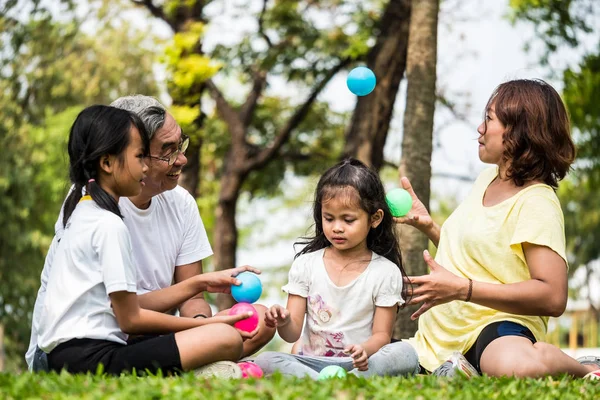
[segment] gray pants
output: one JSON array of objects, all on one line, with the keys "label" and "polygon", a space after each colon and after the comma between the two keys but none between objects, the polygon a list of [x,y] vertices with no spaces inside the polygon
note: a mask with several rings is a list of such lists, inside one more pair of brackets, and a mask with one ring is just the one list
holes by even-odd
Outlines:
[{"label": "gray pants", "polygon": [[276,370],[284,375],[300,377],[308,376],[316,380],[320,372],[325,366],[336,365],[355,375],[364,377],[377,376],[396,376],[417,374],[419,370],[419,363],[417,354],[413,347],[406,342],[396,342],[384,346],[377,352],[368,358],[368,371],[360,371],[352,366],[352,357],[322,357],[290,354],[278,352],[265,352],[258,355],[254,362],[259,365],[266,375],[273,374]]}]

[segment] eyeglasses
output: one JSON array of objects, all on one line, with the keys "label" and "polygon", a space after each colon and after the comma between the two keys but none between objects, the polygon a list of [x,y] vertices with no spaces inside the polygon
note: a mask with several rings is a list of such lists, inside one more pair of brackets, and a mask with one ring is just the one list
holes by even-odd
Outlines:
[{"label": "eyeglasses", "polygon": [[177,159],[180,153],[184,155],[189,145],[190,140],[189,136],[182,133],[180,143],[177,150],[174,151],[169,154],[162,157],[155,156],[149,155],[147,156],[148,158],[160,160],[168,163],[169,166],[173,165]]}]

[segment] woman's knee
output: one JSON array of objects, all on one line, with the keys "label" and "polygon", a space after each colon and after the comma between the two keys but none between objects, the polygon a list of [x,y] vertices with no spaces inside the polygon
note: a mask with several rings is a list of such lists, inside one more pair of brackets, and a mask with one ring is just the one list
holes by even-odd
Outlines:
[{"label": "woman's knee", "polygon": [[515,376],[522,377],[541,377],[549,375],[552,373],[552,366],[555,356],[556,347],[544,342],[537,342],[533,344],[533,351],[529,357],[529,362],[523,363],[522,367],[516,369]]},{"label": "woman's knee", "polygon": [[542,342],[538,342],[528,345],[524,345],[513,348],[506,348],[502,349],[497,346],[492,347],[493,343],[484,351],[481,361],[481,368],[482,372],[488,375],[496,377],[507,376],[522,378],[536,378],[545,376],[551,373],[552,354],[554,349],[553,346]]}]

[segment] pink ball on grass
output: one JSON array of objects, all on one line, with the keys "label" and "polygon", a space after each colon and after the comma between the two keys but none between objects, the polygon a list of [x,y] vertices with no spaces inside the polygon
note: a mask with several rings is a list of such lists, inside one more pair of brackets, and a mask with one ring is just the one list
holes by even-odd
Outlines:
[{"label": "pink ball on grass", "polygon": [[261,378],[265,375],[264,374],[261,368],[256,364],[252,362],[239,362],[238,365],[241,368],[242,372],[242,377],[245,378]]},{"label": "pink ball on grass", "polygon": [[252,316],[244,319],[235,323],[234,326],[236,328],[243,331],[250,332],[254,331],[257,327],[259,323],[259,319],[258,314],[255,308],[251,304],[247,303],[237,303],[229,310],[229,315],[236,315],[241,313],[245,313],[252,312]]}]

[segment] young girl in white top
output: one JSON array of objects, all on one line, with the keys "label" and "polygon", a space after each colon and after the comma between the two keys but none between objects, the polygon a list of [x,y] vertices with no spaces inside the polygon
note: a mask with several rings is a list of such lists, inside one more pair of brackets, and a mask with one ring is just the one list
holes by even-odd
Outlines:
[{"label": "young girl in white top", "polygon": [[302,243],[306,245],[297,255],[289,273],[289,282],[283,289],[288,295],[287,307],[273,305],[265,316],[267,326],[276,326],[280,336],[289,343],[297,342],[303,332],[299,355],[269,352],[257,356],[256,363],[268,374],[278,370],[285,375],[318,377],[320,370],[329,365],[337,365],[360,376],[385,375],[403,375],[415,373],[419,368],[416,352],[407,342],[390,343],[397,310],[403,303],[406,289],[403,285],[404,274],[398,242],[394,232],[393,218],[385,201],[385,192],[378,175],[359,161],[351,159],[337,164],[324,173],[316,188],[314,208],[315,236]]},{"label": "young girl in white top", "polygon": [[[166,373],[189,370],[220,360],[238,360],[242,351],[242,335],[230,325],[249,315],[215,317],[204,319],[180,318],[152,310],[148,305],[160,306],[161,299],[177,297],[183,301],[203,290],[226,291],[230,284],[238,282],[234,276],[248,267],[201,275],[177,285],[177,290],[166,289],[140,296],[136,295],[136,269],[132,256],[130,235],[123,221],[118,205],[120,196],[134,196],[140,193],[147,167],[143,160],[148,154],[149,140],[139,119],[129,112],[106,106],[91,106],[81,112],[72,126],[69,139],[70,177],[74,187],[64,204],[64,233],[56,249],[39,327],[39,347],[48,354],[48,363],[51,370],[65,369],[71,372],[95,372],[102,363],[105,372],[112,374],[135,370],[155,372],[160,369]],[[128,341],[128,334],[155,336],[140,336]]]}]

